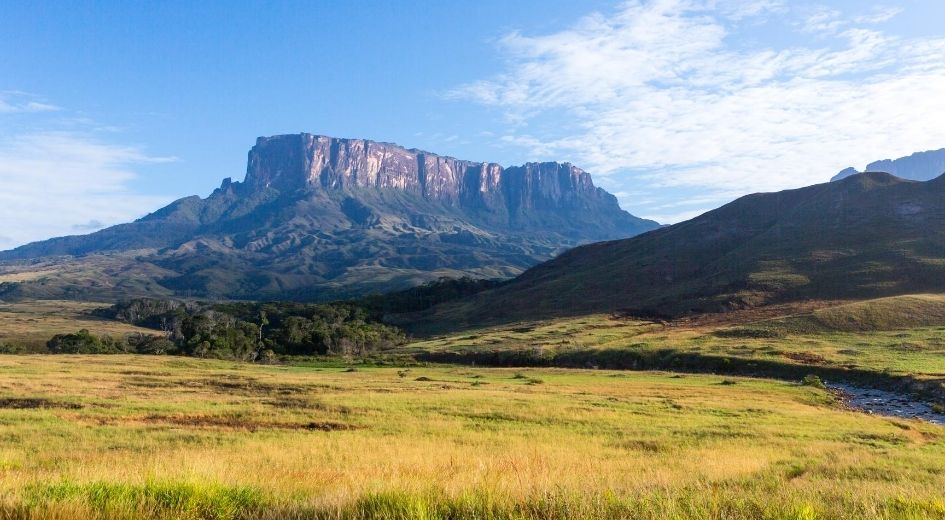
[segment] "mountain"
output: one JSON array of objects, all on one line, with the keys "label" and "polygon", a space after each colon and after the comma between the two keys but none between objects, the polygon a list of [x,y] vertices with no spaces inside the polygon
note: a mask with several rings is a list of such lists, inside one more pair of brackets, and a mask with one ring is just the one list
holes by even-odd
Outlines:
[{"label": "mountain", "polygon": [[211,298],[267,298],[324,299],[401,288],[444,276],[509,277],[578,243],[632,236],[659,227],[655,222],[639,219],[622,210],[614,196],[594,186],[590,174],[568,163],[531,163],[506,169],[496,164],[465,161],[386,143],[303,134],[259,138],[250,152],[244,182],[226,181],[207,198],[185,197],[135,222],[115,226],[87,235],[58,238],[30,244],[0,254],[6,272],[19,272],[19,281],[0,284],[0,297],[37,297],[108,298],[147,295],[175,295]]},{"label": "mountain", "polygon": [[[871,163],[866,167],[866,171],[875,171],[889,173],[904,179],[923,181],[931,180],[945,173],[945,149],[931,151],[919,152],[894,160],[885,159]],[[859,172],[854,168],[850,167],[843,170],[830,180],[835,181],[854,175]]]},{"label": "mountain", "polygon": [[909,181],[883,173],[863,173],[838,181],[794,190],[745,196],[691,220],[628,239],[591,244],[573,249],[531,269],[509,282],[464,302],[442,304],[420,319],[420,327],[436,322],[461,326],[623,310],[636,315],[673,316],[706,311],[722,311],[774,303],[810,299],[867,298],[916,292],[945,291],[945,176],[926,182]]}]

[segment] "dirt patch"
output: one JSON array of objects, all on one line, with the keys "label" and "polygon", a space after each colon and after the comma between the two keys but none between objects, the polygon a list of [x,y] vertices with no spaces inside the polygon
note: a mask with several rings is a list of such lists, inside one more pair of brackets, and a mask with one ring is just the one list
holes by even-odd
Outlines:
[{"label": "dirt patch", "polygon": [[159,424],[190,428],[226,429],[254,432],[262,430],[298,430],[321,431],[340,431],[357,429],[355,426],[339,422],[327,421],[296,423],[287,423],[267,421],[259,421],[248,417],[228,416],[191,415],[149,415],[142,418],[140,421],[151,424]]},{"label": "dirt patch", "polygon": [[251,377],[237,376],[222,376],[218,378],[190,379],[165,379],[142,375],[125,381],[121,384],[126,387],[151,388],[187,388],[212,391],[216,393],[249,397],[266,397],[302,394],[312,390],[312,387],[303,385],[280,384],[268,383]]},{"label": "dirt patch", "polygon": [[918,352],[931,349],[922,345],[906,342],[902,342],[904,343],[889,345],[889,349],[902,352]]},{"label": "dirt patch", "polygon": [[305,425],[303,429],[314,431],[342,431],[356,429],[351,425],[328,421],[322,422],[311,422]]},{"label": "dirt patch", "polygon": [[171,388],[179,386],[180,383],[171,380],[159,379],[151,377],[142,377],[123,383],[123,386],[129,386],[143,388]]},{"label": "dirt patch", "polygon": [[307,410],[316,410],[326,412],[332,412],[347,415],[353,411],[350,407],[337,405],[331,405],[320,402],[302,398],[290,397],[280,397],[275,399],[264,401],[264,404],[277,408],[284,409]]},{"label": "dirt patch", "polygon": [[810,352],[788,352],[783,355],[789,359],[807,364],[816,364],[821,365],[827,363],[827,359],[824,357],[818,354]]},{"label": "dirt patch", "polygon": [[668,451],[667,446],[660,442],[648,440],[639,440],[634,439],[630,440],[624,440],[613,444],[614,447],[626,450],[653,453],[659,453]]},{"label": "dirt patch", "polygon": [[251,397],[258,396],[291,395],[304,393],[310,391],[311,387],[303,385],[281,384],[275,384],[264,382],[254,378],[239,376],[223,376],[219,378],[214,378],[179,381],[178,385],[210,389],[221,393],[242,395]]},{"label": "dirt patch", "polygon": [[141,370],[127,370],[119,372],[119,374],[127,376],[159,377],[166,377],[173,375],[169,372],[164,372]]},{"label": "dirt patch", "polygon": [[81,409],[82,405],[75,403],[70,403],[50,400],[43,398],[0,398],[0,409]]}]

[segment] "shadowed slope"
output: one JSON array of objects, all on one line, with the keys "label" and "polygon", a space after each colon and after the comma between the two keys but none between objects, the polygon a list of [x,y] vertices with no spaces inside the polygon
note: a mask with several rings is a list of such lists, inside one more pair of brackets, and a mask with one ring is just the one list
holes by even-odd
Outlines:
[{"label": "shadowed slope", "polygon": [[907,181],[884,173],[865,173],[837,182],[774,193],[748,195],[697,218],[626,240],[580,246],[530,270],[502,287],[483,293],[470,302],[443,305],[425,320],[471,324],[624,310],[645,315],[674,315],[731,309],[789,300],[861,298],[929,291],[945,290],[945,176],[928,182]]}]

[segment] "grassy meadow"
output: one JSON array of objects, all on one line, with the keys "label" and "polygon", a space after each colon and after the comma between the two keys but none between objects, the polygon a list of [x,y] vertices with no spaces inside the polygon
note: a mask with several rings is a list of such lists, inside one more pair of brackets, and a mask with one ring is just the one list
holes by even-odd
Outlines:
[{"label": "grassy meadow", "polygon": [[97,318],[89,313],[94,309],[103,307],[102,303],[54,300],[37,300],[12,303],[0,303],[0,346],[4,345],[28,351],[43,350],[47,341],[54,335],[75,332],[81,329],[87,329],[94,334],[120,337],[135,333],[154,334],[154,330],[144,329],[116,321]]},{"label": "grassy meadow", "polygon": [[945,428],[918,421],[876,417],[842,409],[824,390],[771,380],[648,372],[552,369],[513,369],[431,366],[398,367],[337,365],[269,366],[158,356],[33,356],[0,356],[0,516],[7,518],[466,518],[564,518],[587,517],[668,518],[942,518],[945,512]]},{"label": "grassy meadow", "polygon": [[[823,302],[656,323],[603,315],[498,326],[416,341],[367,358],[285,358],[273,365],[169,356],[105,355],[0,355],[0,518],[496,518],[898,519],[945,518],[945,427],[921,421],[869,415],[849,410],[825,390],[798,384],[796,375],[825,369],[855,371],[885,377],[907,376],[934,386],[945,378],[945,296],[920,295],[836,305]],[[0,307],[0,341],[40,346],[49,335],[81,329],[118,336],[146,330],[88,315],[99,304],[68,302],[23,302]],[[767,379],[732,376],[753,363],[784,371]],[[430,363],[446,354],[466,362],[462,365]],[[719,375],[693,373],[693,364],[719,369]],[[521,366],[556,363],[570,368]],[[611,370],[615,366],[650,370]]]},{"label": "grassy meadow", "polygon": [[645,321],[599,314],[575,318],[562,318],[540,322],[526,322],[480,329],[418,341],[404,347],[405,353],[434,359],[481,360],[496,364],[562,364],[570,366],[585,364],[604,367],[693,369],[702,366],[724,373],[727,367],[743,367],[742,372],[751,372],[751,367],[766,367],[766,373],[781,371],[792,378],[807,371],[825,370],[831,377],[875,374],[876,378],[902,376],[924,382],[944,392],[945,372],[945,295],[914,295],[836,305],[787,306],[664,322]]}]

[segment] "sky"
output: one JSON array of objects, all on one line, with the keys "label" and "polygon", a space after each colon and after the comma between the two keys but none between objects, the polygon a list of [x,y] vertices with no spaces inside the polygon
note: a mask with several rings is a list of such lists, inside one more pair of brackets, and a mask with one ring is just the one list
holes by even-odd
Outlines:
[{"label": "sky", "polygon": [[599,0],[351,1],[210,2],[68,1],[8,2],[0,19],[0,250],[54,236],[85,233],[140,217],[179,197],[209,194],[224,178],[243,179],[247,152],[258,136],[303,132],[386,141],[465,159],[513,165],[531,161],[569,161],[585,169],[631,213],[672,224],[751,192],[780,190],[824,182],[843,168],[945,146],[945,1],[903,0],[898,2],[773,0]]}]

